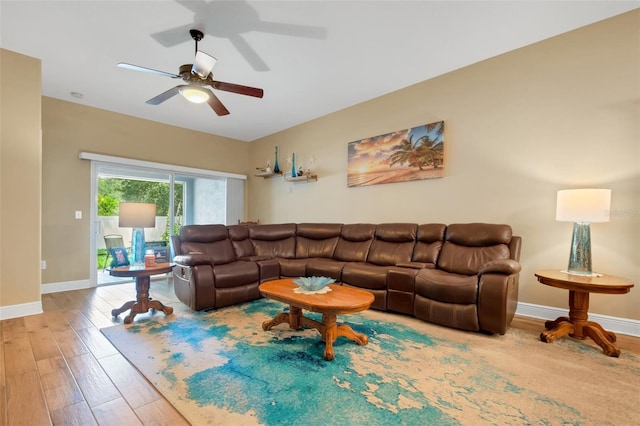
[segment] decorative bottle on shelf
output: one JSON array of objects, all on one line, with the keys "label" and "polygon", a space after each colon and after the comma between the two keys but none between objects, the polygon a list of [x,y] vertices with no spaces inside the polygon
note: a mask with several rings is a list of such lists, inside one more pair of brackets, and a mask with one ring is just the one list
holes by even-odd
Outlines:
[{"label": "decorative bottle on shelf", "polygon": [[292,153],[292,162],[291,177],[295,178],[297,175],[295,164],[295,153]]},{"label": "decorative bottle on shelf", "polygon": [[278,148],[276,145],[275,150],[275,161],[273,171],[275,173],[280,173],[280,171],[278,161]]}]

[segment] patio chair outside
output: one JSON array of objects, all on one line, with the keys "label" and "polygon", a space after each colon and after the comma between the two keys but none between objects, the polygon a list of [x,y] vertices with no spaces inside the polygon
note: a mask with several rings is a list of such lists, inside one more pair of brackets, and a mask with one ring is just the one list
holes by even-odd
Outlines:
[{"label": "patio chair outside", "polygon": [[120,247],[125,247],[122,235],[115,234],[104,235],[104,239],[107,252],[107,256],[105,260],[105,264],[103,270],[104,271],[109,265],[109,259],[111,255],[111,248]]}]

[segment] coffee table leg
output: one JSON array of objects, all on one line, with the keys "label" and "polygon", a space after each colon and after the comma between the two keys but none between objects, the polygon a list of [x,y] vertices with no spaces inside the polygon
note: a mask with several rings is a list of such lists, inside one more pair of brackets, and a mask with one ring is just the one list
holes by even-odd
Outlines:
[{"label": "coffee table leg", "polygon": [[290,328],[294,329],[298,329],[302,328],[302,309],[298,307],[292,306],[290,306],[289,319],[289,324]]},{"label": "coffee table leg", "polygon": [[335,358],[333,346],[333,342],[340,336],[345,337],[353,341],[359,345],[363,346],[368,344],[368,337],[364,334],[355,332],[349,325],[345,324],[337,325],[337,319],[335,314],[323,314],[322,323],[322,327],[318,328],[322,335],[323,340],[326,344],[325,348],[324,359],[329,361]]},{"label": "coffee table leg", "polygon": [[357,333],[349,326],[345,324],[337,325],[337,315],[330,313],[323,313],[321,323],[315,320],[302,315],[302,309],[291,305],[289,313],[285,312],[280,313],[270,320],[264,321],[262,325],[263,330],[267,331],[277,325],[284,323],[288,323],[291,329],[299,329],[305,326],[311,328],[315,328],[320,334],[322,339],[325,343],[324,359],[328,361],[334,360],[335,356],[333,342],[340,336],[346,337],[358,344],[362,346],[368,344],[368,338],[365,334]]},{"label": "coffee table leg", "polygon": [[262,327],[265,331],[269,330],[275,326],[280,324],[285,323],[289,324],[289,327],[293,329],[300,329],[302,326],[302,309],[291,305],[290,307],[289,313],[285,312],[280,313],[275,317],[271,320],[263,322]]},{"label": "coffee table leg", "polygon": [[325,340],[326,346],[325,345],[324,359],[328,361],[333,360],[335,356],[333,347],[333,343],[336,339],[338,335],[337,319],[335,314],[323,314],[322,323],[324,327],[323,340]]},{"label": "coffee table leg", "polygon": [[277,315],[273,319],[266,321],[263,322],[262,326],[263,330],[267,331],[274,327],[275,326],[284,323],[288,323],[289,321],[289,314],[285,312],[282,312]]},{"label": "coffee table leg", "polygon": [[358,344],[358,345],[363,346],[368,344],[368,337],[364,334],[355,332],[348,324],[342,324],[337,327],[337,335],[346,337]]}]

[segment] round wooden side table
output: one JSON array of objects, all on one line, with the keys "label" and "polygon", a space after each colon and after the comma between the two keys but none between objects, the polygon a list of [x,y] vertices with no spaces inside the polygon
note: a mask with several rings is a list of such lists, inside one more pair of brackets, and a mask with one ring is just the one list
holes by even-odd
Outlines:
[{"label": "round wooden side table", "polygon": [[162,310],[166,316],[173,313],[173,308],[165,305],[158,300],[151,299],[149,295],[151,275],[167,273],[171,272],[174,265],[170,263],[159,263],[152,266],[139,265],[141,266],[134,265],[110,268],[109,271],[110,275],[120,277],[134,277],[136,285],[136,300],[126,302],[120,308],[111,310],[112,317],[116,317],[121,313],[130,309],[130,313],[125,317],[124,322],[126,325],[132,323],[135,316],[139,313],[146,313],[149,309]]},{"label": "round wooden side table", "polygon": [[540,334],[540,339],[544,342],[550,343],[566,335],[579,339],[590,338],[601,347],[606,355],[616,357],[620,356],[620,351],[614,344],[616,337],[615,333],[605,330],[600,324],[588,320],[589,293],[620,294],[628,293],[634,284],[625,278],[608,275],[589,276],[572,274],[556,270],[544,270],[534,273],[540,283],[550,286],[569,290],[569,317],[562,316],[553,321],[545,321],[546,330]]}]

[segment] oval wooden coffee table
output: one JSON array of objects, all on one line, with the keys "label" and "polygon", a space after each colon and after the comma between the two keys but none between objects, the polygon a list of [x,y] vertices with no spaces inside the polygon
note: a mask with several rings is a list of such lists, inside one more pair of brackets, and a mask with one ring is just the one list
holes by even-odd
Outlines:
[{"label": "oval wooden coffee table", "polygon": [[[368,309],[374,300],[373,294],[367,291],[335,284],[328,285],[332,290],[324,294],[302,294],[293,292],[299,287],[293,283],[293,279],[282,279],[264,282],[258,287],[261,294],[270,299],[291,305],[288,313],[284,312],[279,314],[271,320],[263,322],[262,329],[269,330],[280,323],[287,323],[291,329],[299,329],[304,325],[318,330],[325,344],[324,360],[334,360],[333,342],[340,336],[346,337],[360,345],[368,345],[368,337],[361,333],[356,333],[352,328],[345,324],[337,325],[337,315],[355,313]],[[302,309],[322,314],[322,321],[318,322],[302,315]]]}]

